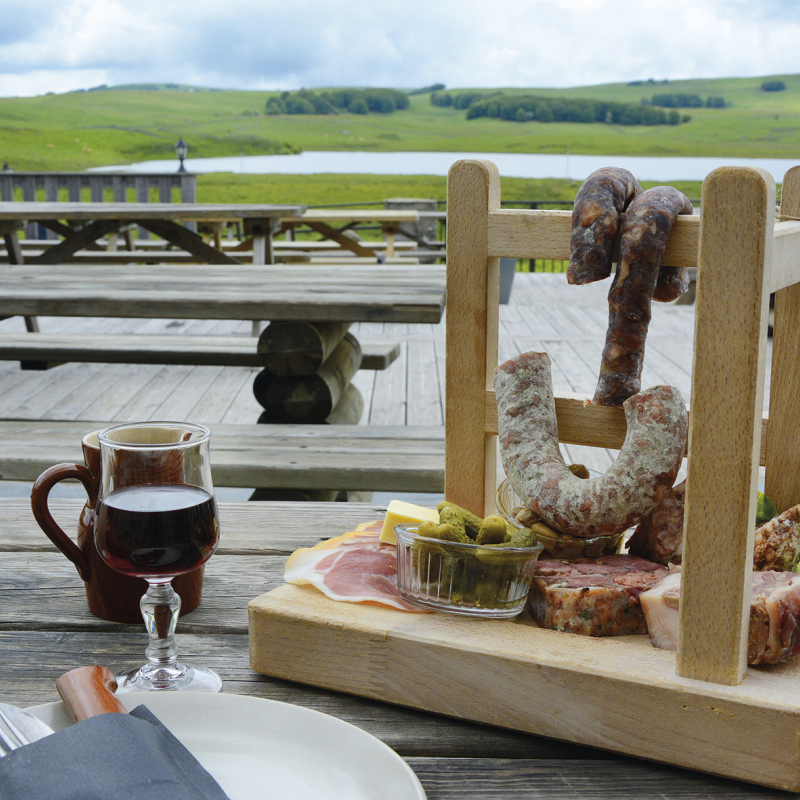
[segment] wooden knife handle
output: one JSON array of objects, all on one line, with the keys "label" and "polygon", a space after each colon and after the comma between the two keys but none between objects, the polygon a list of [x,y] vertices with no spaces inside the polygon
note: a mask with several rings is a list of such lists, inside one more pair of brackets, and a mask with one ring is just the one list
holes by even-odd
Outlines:
[{"label": "wooden knife handle", "polygon": [[75,722],[94,716],[107,713],[127,713],[126,709],[114,694],[117,687],[115,675],[106,667],[97,665],[77,668],[66,673],[57,679],[56,687],[70,715]]}]

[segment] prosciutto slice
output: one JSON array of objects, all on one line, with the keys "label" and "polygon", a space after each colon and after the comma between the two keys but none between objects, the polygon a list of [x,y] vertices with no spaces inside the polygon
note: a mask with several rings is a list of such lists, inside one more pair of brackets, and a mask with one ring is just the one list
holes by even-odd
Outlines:
[{"label": "prosciutto slice", "polygon": [[428,611],[408,602],[399,595],[396,582],[397,568],[396,545],[379,542],[383,521],[359,524],[356,530],[321,542],[312,548],[300,548],[291,555],[286,563],[284,577],[288,583],[299,585],[312,585],[328,597],[337,601],[386,605],[406,611],[424,613]]}]

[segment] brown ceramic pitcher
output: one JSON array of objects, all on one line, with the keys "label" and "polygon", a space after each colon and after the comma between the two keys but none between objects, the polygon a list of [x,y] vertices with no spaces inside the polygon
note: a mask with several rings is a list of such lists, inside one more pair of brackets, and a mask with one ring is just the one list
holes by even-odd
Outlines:
[{"label": "brown ceramic pitcher", "polygon": [[[116,572],[103,562],[94,545],[95,510],[101,477],[101,463],[97,431],[83,437],[82,446],[85,465],[63,463],[51,467],[43,472],[34,484],[31,500],[34,517],[46,535],[67,558],[74,563],[80,576],[84,580],[89,610],[98,617],[122,623],[141,623],[142,617],[139,604],[148,587],[146,581]],[[48,506],[49,493],[57,482],[70,478],[79,480],[86,490],[88,499],[78,520],[76,545],[54,520]],[[181,616],[193,610],[200,604],[204,566],[192,572],[173,578],[173,587],[181,598]],[[154,464],[154,471],[160,470],[165,481],[171,471],[182,468],[182,464]],[[125,467],[123,463],[116,465],[124,486]]]}]

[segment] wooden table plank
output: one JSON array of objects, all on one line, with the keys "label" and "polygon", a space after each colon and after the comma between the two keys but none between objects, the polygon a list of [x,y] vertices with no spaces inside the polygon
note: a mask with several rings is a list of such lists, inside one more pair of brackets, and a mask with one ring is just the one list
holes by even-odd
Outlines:
[{"label": "wooden table plank", "polygon": [[60,202],[6,202],[0,202],[0,221],[41,220],[125,220],[174,219],[204,221],[227,220],[231,219],[256,220],[280,217],[293,218],[301,216],[306,207],[300,204],[234,204],[166,203],[138,203],[90,202],[82,203]]},{"label": "wooden table plank", "polygon": [[69,265],[58,266],[55,277],[36,266],[0,266],[0,315],[31,314],[57,316],[88,316],[337,321],[370,321],[439,322],[445,303],[444,266],[384,265],[380,269],[367,265],[342,265],[332,272],[321,272],[316,267],[304,265],[231,266],[195,265],[164,265],[123,272],[100,265]]},{"label": "wooden table plank", "polygon": [[[247,425],[219,424],[212,421],[212,472],[215,485],[301,489],[310,487],[358,491],[441,492],[444,478],[444,431],[438,427],[295,425]],[[60,462],[83,463],[79,442],[85,434],[110,424],[112,420],[56,422],[45,420],[1,420],[0,438],[4,441],[2,471],[5,480],[34,481],[47,467]]]}]

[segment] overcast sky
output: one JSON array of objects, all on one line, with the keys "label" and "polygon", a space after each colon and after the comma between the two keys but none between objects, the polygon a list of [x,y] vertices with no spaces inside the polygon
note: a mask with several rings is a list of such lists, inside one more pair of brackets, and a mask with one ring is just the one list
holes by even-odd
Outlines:
[{"label": "overcast sky", "polygon": [[797,44],[800,39],[800,2],[789,0],[573,0],[246,0],[0,0],[3,11],[0,32],[0,96],[25,96],[105,85],[151,82],[245,89],[291,89],[327,86],[386,86],[409,88],[441,82],[452,88],[491,86],[569,86],[652,78],[754,76],[800,72]]}]

